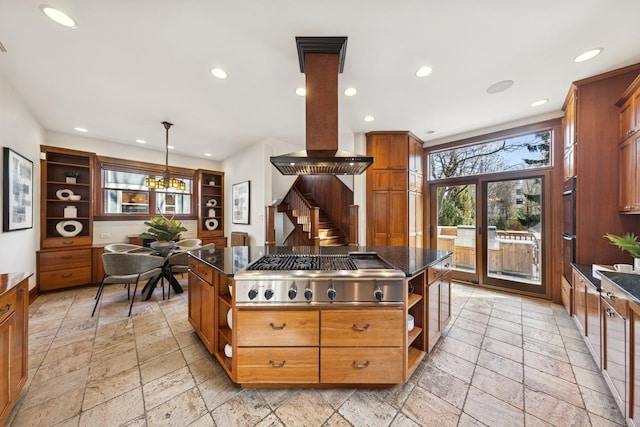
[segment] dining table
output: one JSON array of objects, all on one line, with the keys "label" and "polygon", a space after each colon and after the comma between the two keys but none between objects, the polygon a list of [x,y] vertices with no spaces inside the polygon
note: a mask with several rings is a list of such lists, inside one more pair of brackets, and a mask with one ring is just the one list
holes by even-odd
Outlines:
[{"label": "dining table", "polygon": [[169,266],[169,261],[172,256],[181,253],[187,252],[187,250],[180,249],[178,248],[171,251],[167,254],[162,254],[147,247],[139,252],[163,257],[165,261],[162,267],[162,272],[154,278],[151,278],[144,286],[141,292],[142,296],[142,300],[146,301],[150,299],[160,280],[166,279],[176,294],[185,292],[178,280],[171,273]]}]

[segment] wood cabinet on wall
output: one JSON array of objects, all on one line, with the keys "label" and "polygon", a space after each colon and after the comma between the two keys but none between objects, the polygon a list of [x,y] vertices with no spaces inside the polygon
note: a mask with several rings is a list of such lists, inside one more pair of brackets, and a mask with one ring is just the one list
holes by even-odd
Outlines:
[{"label": "wood cabinet on wall", "polygon": [[197,204],[198,226],[198,238],[202,240],[203,244],[214,243],[218,247],[227,247],[227,240],[224,234],[224,173],[216,171],[197,170]]},{"label": "wood cabinet on wall", "polygon": [[619,203],[618,209],[620,213],[629,214],[640,214],[640,174],[638,170],[640,163],[640,121],[640,75],[639,75],[626,90],[616,105],[621,108],[619,112],[618,145]]},{"label": "wood cabinet on wall", "polygon": [[[91,253],[93,221],[93,204],[94,196],[92,190],[94,155],[90,153],[56,147],[41,146],[41,220],[40,243],[41,250],[37,252],[37,283],[40,291],[48,291],[92,283],[92,258]],[[79,174],[73,183],[65,178],[65,171],[74,171]],[[71,195],[80,196],[80,200],[72,200]]]},{"label": "wood cabinet on wall", "polygon": [[367,188],[367,244],[377,246],[404,246],[423,247],[424,242],[423,207],[423,161],[422,142],[408,131],[399,132],[367,132],[367,156],[374,156],[374,163],[366,172]]},{"label": "wood cabinet on wall", "polygon": [[[606,233],[621,235],[627,231],[637,229],[638,225],[631,218],[619,217],[618,212],[619,203],[617,190],[618,186],[618,147],[616,143],[619,133],[619,110],[616,104],[620,96],[636,77],[640,71],[640,63],[611,72],[574,82],[570,89],[564,106],[565,114],[564,124],[565,142],[565,177],[576,176],[576,217],[575,262],[579,264],[612,264],[622,262],[620,250],[606,241],[603,237]],[[595,208],[598,215],[593,214]]]}]

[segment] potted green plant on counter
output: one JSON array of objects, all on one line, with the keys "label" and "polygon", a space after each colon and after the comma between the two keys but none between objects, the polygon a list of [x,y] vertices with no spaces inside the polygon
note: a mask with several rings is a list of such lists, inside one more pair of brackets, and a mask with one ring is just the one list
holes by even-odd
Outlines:
[{"label": "potted green plant on counter", "polygon": [[634,272],[640,272],[640,243],[637,239],[639,238],[633,233],[627,233],[623,236],[619,236],[608,233],[604,235],[611,243],[615,245],[622,250],[628,252],[634,259]]},{"label": "potted green plant on counter", "polygon": [[66,183],[71,183],[75,184],[80,174],[79,171],[75,170],[64,170],[63,173],[64,174]]},{"label": "potted green plant on counter", "polygon": [[140,238],[150,240],[154,240],[150,243],[150,247],[163,256],[168,255],[175,246],[175,242],[180,239],[181,233],[188,230],[182,225],[181,221],[166,217],[161,215],[154,217],[149,221],[145,221],[144,224],[148,227],[147,231],[139,235]]}]

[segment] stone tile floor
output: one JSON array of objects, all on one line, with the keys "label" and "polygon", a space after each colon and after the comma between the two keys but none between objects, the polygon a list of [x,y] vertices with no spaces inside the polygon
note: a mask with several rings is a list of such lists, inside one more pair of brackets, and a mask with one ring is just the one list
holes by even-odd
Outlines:
[{"label": "stone tile floor", "polygon": [[406,384],[390,389],[362,389],[290,390],[242,389],[231,382],[218,364],[201,345],[187,320],[187,294],[173,294],[171,300],[162,301],[159,288],[150,301],[135,301],[132,318],[127,318],[126,291],[119,285],[108,286],[96,317],[90,317],[95,287],[42,295],[30,306],[29,380],[8,422],[14,426],[384,426],[624,426],[624,421],[572,320],[560,305],[454,283],[452,291],[452,320],[433,352],[429,354]]}]

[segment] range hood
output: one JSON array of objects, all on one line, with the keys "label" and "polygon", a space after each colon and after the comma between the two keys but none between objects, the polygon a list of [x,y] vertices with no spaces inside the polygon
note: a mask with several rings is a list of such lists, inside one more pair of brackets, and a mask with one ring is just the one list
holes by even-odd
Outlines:
[{"label": "range hood", "polygon": [[283,175],[318,174],[348,174],[357,175],[363,173],[373,162],[373,157],[338,150],[338,74],[343,71],[347,37],[296,37],[296,41],[301,72],[306,74],[306,150],[269,158],[271,162]]}]

